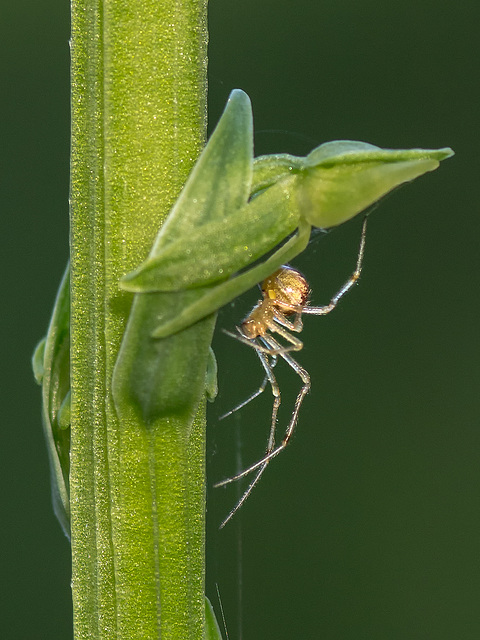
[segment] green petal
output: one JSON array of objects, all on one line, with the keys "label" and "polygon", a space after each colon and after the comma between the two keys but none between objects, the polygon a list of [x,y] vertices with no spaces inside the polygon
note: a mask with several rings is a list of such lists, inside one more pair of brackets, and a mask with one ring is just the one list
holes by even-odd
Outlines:
[{"label": "green petal", "polygon": [[295,194],[302,216],[314,227],[329,228],[343,223],[373,204],[387,193],[396,187],[438,167],[440,160],[450,157],[453,153],[452,149],[425,150],[421,149],[399,150],[381,149],[365,143],[349,141],[337,141],[322,145],[314,150],[307,156]]},{"label": "green petal", "polygon": [[[215,238],[217,242],[223,225],[227,225],[238,209],[246,205],[250,194],[253,160],[253,123],[251,105],[248,97],[242,90],[233,90],[229,98],[224,113],[190,175],[177,201],[164,224],[146,261],[135,270],[122,278],[120,286],[128,291],[155,291],[165,275],[162,271],[165,262],[169,263],[171,255],[177,261],[188,262],[196,269],[197,255],[190,256],[190,252],[200,249],[198,237],[192,237],[192,228],[202,236],[214,222],[221,226],[215,229]],[[173,268],[178,290],[181,272],[175,264]],[[163,290],[172,290],[171,286],[165,284]],[[208,256],[210,263],[212,257],[210,252]],[[162,252],[168,252],[166,259]]]}]

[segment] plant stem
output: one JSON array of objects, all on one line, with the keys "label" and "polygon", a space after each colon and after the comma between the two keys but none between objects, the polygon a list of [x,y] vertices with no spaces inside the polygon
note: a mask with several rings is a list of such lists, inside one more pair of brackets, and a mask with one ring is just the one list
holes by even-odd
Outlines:
[{"label": "plant stem", "polygon": [[112,374],[132,302],[132,295],[119,290],[118,280],[146,257],[159,228],[179,192],[203,144],[205,135],[206,93],[206,0],[72,0],[71,306],[71,346],[72,424],[70,488],[75,638],[170,639],[203,638],[204,605],[204,402],[200,407],[189,438],[179,436],[186,428],[166,415],[163,427],[147,430],[134,412],[119,420],[111,397]]}]

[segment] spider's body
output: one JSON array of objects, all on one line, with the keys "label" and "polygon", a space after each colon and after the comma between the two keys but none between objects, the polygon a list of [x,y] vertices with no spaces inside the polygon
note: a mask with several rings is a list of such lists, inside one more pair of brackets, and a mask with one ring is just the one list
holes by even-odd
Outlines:
[{"label": "spider's body", "polygon": [[252,339],[265,336],[268,330],[275,331],[275,321],[283,324],[287,317],[295,313],[301,314],[307,303],[310,289],[305,277],[298,271],[288,266],[283,266],[262,282],[262,293],[263,299],[255,306],[239,328],[240,333],[247,339]]},{"label": "spider's body", "polygon": [[[256,474],[241,498],[221,525],[223,527],[231,518],[245,501],[262,475],[271,459],[278,455],[288,444],[296,426],[301,405],[311,386],[309,374],[291,356],[289,352],[302,350],[303,344],[299,338],[290,332],[300,333],[302,329],[302,314],[325,315],[334,309],[340,300],[358,280],[361,272],[365,245],[366,217],[362,229],[361,239],[355,271],[327,305],[319,307],[307,306],[310,290],[307,280],[300,272],[289,266],[283,266],[262,282],[262,298],[237,329],[238,334],[226,333],[253,348],[261,362],[266,374],[263,383],[250,397],[222,417],[226,417],[244,406],[264,391],[269,382],[274,398],[269,437],[264,457],[240,473],[214,485],[222,486],[240,479],[254,471]],[[302,387],[297,396],[290,420],[280,444],[275,442],[277,415],[281,400],[280,390],[273,371],[279,355],[298,374],[302,381]],[[281,337],[287,344],[281,344],[273,334]]]}]

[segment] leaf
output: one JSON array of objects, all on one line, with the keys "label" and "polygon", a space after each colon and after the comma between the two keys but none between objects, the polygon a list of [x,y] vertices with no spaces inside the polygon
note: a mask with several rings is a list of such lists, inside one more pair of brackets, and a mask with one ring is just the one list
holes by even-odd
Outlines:
[{"label": "leaf", "polygon": [[58,291],[47,335],[39,344],[35,350],[32,361],[35,378],[42,386],[42,412],[44,431],[48,451],[51,477],[52,498],[54,511],[66,535],[70,536],[69,460],[70,446],[70,431],[68,422],[70,389],[70,313],[69,268],[68,265]]},{"label": "leaf", "polygon": [[440,161],[453,155],[453,151],[448,148],[433,150],[416,149],[402,150],[381,149],[370,144],[351,141],[335,141],[317,147],[306,158],[299,182],[297,196],[302,215],[313,226],[327,228],[341,224],[368,207],[396,187],[438,167]]},{"label": "leaf", "polygon": [[427,150],[418,149],[400,150],[383,149],[364,142],[340,140],[322,144],[305,157],[279,154],[252,159],[252,118],[249,98],[237,89],[232,93],[224,113],[161,231],[147,260],[134,271],[121,279],[121,287],[137,293],[196,291],[196,295],[175,302],[180,314],[169,318],[159,309],[152,335],[157,338],[172,335],[220,308],[300,253],[307,245],[311,226],[327,229],[343,223],[371,205],[394,188],[438,167],[439,161],[452,155],[451,149]]},{"label": "leaf", "polygon": [[[205,292],[193,289],[162,293],[157,292],[136,294],[116,363],[112,383],[112,392],[119,416],[132,408],[139,413],[143,422],[151,427],[163,417],[182,417],[178,424],[191,424],[205,390],[208,355],[215,319],[212,314],[204,314],[205,320],[167,339],[159,340],[153,336],[156,327],[160,321],[172,322],[184,309],[194,304]],[[202,236],[209,224],[228,218],[246,203],[250,190],[252,163],[252,119],[249,99],[242,91],[235,91],[231,95],[222,118],[187,182],[165,225],[161,229],[148,259],[139,269],[122,281],[122,287],[147,277],[158,253],[171,252],[173,244],[174,254],[183,255],[176,244],[178,238],[189,238],[193,230]],[[178,283],[182,273],[173,265],[173,282]],[[218,184],[216,189],[210,189],[205,176],[209,176]],[[232,177],[227,186],[220,179],[225,171]],[[200,268],[193,259],[188,262],[196,271]],[[169,283],[169,273],[164,273],[164,281]],[[196,248],[200,241],[196,240],[191,246]]]},{"label": "leaf", "polygon": [[[235,211],[235,216],[231,216],[219,222],[215,220],[190,231],[187,237],[179,236],[178,240],[167,245],[157,256],[150,258],[135,272],[122,280],[122,287],[137,292],[166,291],[176,291],[218,283],[262,257],[274,248],[298,228],[297,207],[292,199],[282,197],[288,185],[283,181],[257,197],[247,205]],[[212,194],[216,189],[211,185]],[[229,181],[226,175],[225,182]]]},{"label": "leaf", "polygon": [[222,640],[222,636],[211,604],[207,597],[205,597],[205,640]]},{"label": "leaf", "polygon": [[[178,255],[185,260],[184,247],[185,239],[190,239],[186,251],[195,250],[199,238],[191,236],[193,230],[207,234],[213,223],[226,226],[235,212],[246,204],[250,194],[253,158],[253,127],[251,105],[248,97],[242,90],[236,90],[231,93],[223,115],[190,175],[178,199],[161,229],[147,260],[134,271],[121,278],[121,288],[131,291],[153,290],[148,285],[142,286],[141,282],[148,281],[148,274],[155,269],[157,257],[167,250],[168,255]],[[195,256],[188,258],[189,263],[195,263]],[[177,269],[176,276],[178,282],[179,274]]]}]

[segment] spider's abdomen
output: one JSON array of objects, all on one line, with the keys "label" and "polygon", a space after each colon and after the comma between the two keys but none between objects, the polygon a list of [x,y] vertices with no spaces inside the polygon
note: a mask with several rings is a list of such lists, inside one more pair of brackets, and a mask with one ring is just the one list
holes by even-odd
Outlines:
[{"label": "spider's abdomen", "polygon": [[262,290],[264,298],[281,307],[282,303],[289,306],[302,307],[306,305],[310,291],[307,281],[303,275],[298,271],[289,266],[284,265],[270,276],[263,281],[262,286]]}]

